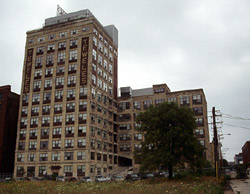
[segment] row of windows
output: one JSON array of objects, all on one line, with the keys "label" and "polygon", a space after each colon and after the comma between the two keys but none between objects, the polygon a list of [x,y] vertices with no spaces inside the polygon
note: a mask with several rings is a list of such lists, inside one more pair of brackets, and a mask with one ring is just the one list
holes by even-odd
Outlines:
[{"label": "row of windows", "polygon": [[[51,155],[51,161],[60,161],[64,159],[65,160],[73,160],[74,158],[74,152],[64,152],[64,158],[61,157],[61,153],[59,152],[52,152]],[[35,157],[38,156],[34,153],[28,153],[27,156],[26,161],[30,162],[34,162],[38,160],[38,161],[48,161],[48,153],[40,153],[38,159]],[[86,159],[86,155],[85,151],[78,151],[76,156],[77,160],[84,160]],[[25,160],[25,154],[19,153],[17,155],[17,162],[24,162]]]},{"label": "row of windows", "polygon": [[[70,127],[65,127],[65,135],[68,136],[74,136],[75,130],[73,126],[68,126]],[[44,128],[42,129],[41,130],[40,135],[42,139],[47,138],[49,138],[49,132],[50,132],[49,128]],[[86,136],[86,126],[78,126],[78,136]],[[38,130],[36,129],[31,129],[29,132],[29,138],[32,139],[36,139],[38,134]],[[52,134],[56,137],[61,136],[62,132],[62,128],[60,127],[55,127],[57,128],[53,128],[53,132]],[[26,137],[26,130],[20,130],[19,134],[19,138],[20,140],[24,140]]]},{"label": "row of windows", "polygon": [[[69,73],[68,77],[73,76],[69,74],[76,73],[77,69],[77,64],[69,64],[68,69],[68,75]],[[57,76],[62,75],[64,75],[65,70],[64,66],[57,66],[56,69],[56,74]],[[50,77],[52,77],[54,71],[52,67],[50,69],[49,67],[45,69],[45,78]],[[42,75],[42,69],[37,69],[39,70],[35,70],[34,74],[34,78],[35,80],[37,79],[41,79]]]},{"label": "row of windows", "polygon": [[[75,120],[75,115],[73,114],[68,114],[66,115],[65,116],[65,124],[74,124]],[[80,124],[82,123],[86,123],[87,115],[86,113],[79,113],[78,116],[78,123]],[[33,128],[38,126],[39,117],[34,117],[30,119],[30,127]],[[42,119],[42,123],[41,121],[42,126],[49,126],[50,124],[50,116],[43,116]],[[23,128],[27,127],[27,118],[21,118],[21,123],[20,121],[21,128]],[[57,124],[62,122],[62,116],[54,116],[54,124]]]},{"label": "row of windows", "polygon": [[[65,139],[64,142],[64,148],[74,148],[74,139]],[[52,149],[60,149],[62,144],[61,145],[62,140],[52,140]],[[80,148],[85,148],[86,146],[86,139],[82,138],[77,140],[77,147]],[[28,148],[30,150],[36,150],[38,148],[37,145],[37,141],[29,141]],[[40,149],[48,149],[49,143],[49,141],[39,141],[40,145]],[[19,142],[18,146],[18,150],[25,150],[25,142]]]},{"label": "row of windows", "polygon": [[[143,101],[134,101],[133,104],[133,108],[137,110],[141,110],[142,107],[142,105],[145,111],[149,106],[153,104],[153,100],[145,100]],[[123,110],[130,109],[131,107],[131,106],[130,102],[120,102],[118,106],[118,110],[122,111]],[[189,105],[190,103],[190,97],[188,96],[180,96],[180,104],[183,105]],[[192,96],[193,104],[202,104],[202,99],[201,95],[194,95]],[[155,104],[159,104],[165,102],[165,98],[161,98],[159,99],[155,99]],[[167,102],[172,102],[177,103],[177,97],[171,97],[167,99]]]},{"label": "row of windows", "polygon": [[[75,102],[70,102],[66,103],[66,112],[74,112],[75,110]],[[38,116],[40,111],[40,107],[38,106],[32,106],[31,111],[31,116]],[[55,114],[64,112],[63,111],[63,104],[55,104],[54,107],[54,112]],[[50,114],[51,106],[49,105],[43,105],[41,109],[42,109],[42,114],[45,115]],[[87,102],[85,101],[79,101],[79,111],[86,111],[87,109]],[[21,115],[22,117],[26,117],[28,114],[28,108],[26,107],[22,107],[21,111]],[[54,118],[56,117],[60,117],[58,116],[54,116]],[[63,118],[59,119],[62,120],[62,119]],[[55,123],[55,118],[54,121]]]},{"label": "row of windows", "polygon": [[[73,176],[73,166],[71,165],[65,165],[63,170],[66,177],[67,176]],[[85,165],[77,165],[77,176],[85,176]],[[47,175],[48,167],[46,166],[39,166],[38,176],[43,176]],[[35,176],[35,166],[27,166],[27,175],[28,177],[32,177]],[[23,166],[17,166],[17,170],[16,173],[17,177],[24,176],[25,172],[26,172]],[[50,170],[53,170],[53,166],[51,167],[52,169]],[[58,167],[56,166],[55,166],[56,168]]]},{"label": "row of windows", "polygon": [[[41,99],[43,99],[43,103],[50,103],[51,101],[52,92],[50,91],[46,91],[48,92],[43,92],[43,98],[41,98],[41,94],[39,93],[33,93],[32,96],[32,105],[40,104]],[[76,92],[75,88],[71,88],[73,89],[68,89],[67,92],[66,96],[68,101],[74,100],[76,96]],[[63,100],[64,93],[63,90],[56,90],[55,93],[54,98],[55,96],[55,102],[62,102]],[[80,88],[79,98],[82,99],[87,98],[87,88]],[[23,95],[22,100],[22,104],[23,106],[27,106],[29,101],[29,95]],[[63,84],[62,87],[63,89]]]}]

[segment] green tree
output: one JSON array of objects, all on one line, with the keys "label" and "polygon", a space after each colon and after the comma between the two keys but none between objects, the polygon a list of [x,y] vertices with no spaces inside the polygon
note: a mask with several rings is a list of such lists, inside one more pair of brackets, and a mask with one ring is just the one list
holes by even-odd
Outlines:
[{"label": "green tree", "polygon": [[173,103],[164,103],[157,106],[152,106],[145,112],[139,114],[136,120],[140,125],[139,131],[144,134],[144,141],[141,143],[142,145],[141,149],[135,151],[135,159],[141,163],[140,171],[153,171],[158,169],[167,170],[169,171],[169,178],[172,178],[173,168],[175,167],[184,168],[188,163],[189,168],[199,168],[204,160],[202,158],[202,153],[204,149],[199,143],[194,135],[194,131],[196,127],[195,118],[193,117],[193,113],[191,109],[187,107],[180,107]]}]

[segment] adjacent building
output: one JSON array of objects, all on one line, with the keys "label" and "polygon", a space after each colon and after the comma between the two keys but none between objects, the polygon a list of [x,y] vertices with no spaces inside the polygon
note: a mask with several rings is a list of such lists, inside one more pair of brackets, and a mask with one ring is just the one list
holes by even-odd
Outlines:
[{"label": "adjacent building", "polygon": [[19,99],[19,95],[13,92],[11,92],[11,86],[7,85],[5,86],[0,86],[0,173],[12,173],[14,169],[14,163],[15,149],[16,141],[17,125],[18,117]]},{"label": "adjacent building", "polygon": [[246,163],[250,164],[250,141],[247,141],[242,148],[242,155],[243,163],[246,164],[248,164]]},{"label": "adjacent building", "polygon": [[105,174],[117,166],[117,124],[116,120],[117,90],[118,32],[114,25],[103,26],[88,9],[76,12],[62,15],[46,19],[44,26],[40,29],[28,31],[25,50],[20,105],[15,162],[15,177],[22,176],[42,176],[49,174],[72,176],[77,177],[87,175]]},{"label": "adjacent building", "polygon": [[[161,84],[157,85],[153,85],[153,87],[149,88],[133,90],[129,87],[125,87],[121,88],[121,95],[118,100],[118,109],[117,107],[118,115],[119,128],[118,133],[118,144],[119,146],[118,153],[120,157],[124,157],[124,164],[131,162],[134,168],[134,172],[139,170],[139,164],[134,160],[133,156],[133,152],[141,146],[141,141],[143,141],[143,135],[136,130],[138,125],[135,121],[136,116],[141,112],[146,110],[151,105],[156,105],[165,102],[172,102],[176,103],[180,106],[186,106],[190,107],[193,111],[196,119],[197,127],[194,132],[195,136],[197,137],[199,142],[206,148],[204,152],[204,156],[207,160],[212,161],[211,149],[209,138],[209,133],[207,117],[207,104],[206,100],[205,95],[202,89],[188,90],[181,91],[171,92],[169,88],[166,84]],[[125,158],[128,158],[132,161],[129,161]]]},{"label": "adjacent building", "polygon": [[234,159],[234,164],[236,165],[243,164],[243,160],[242,153],[238,153],[240,154],[235,154]]}]

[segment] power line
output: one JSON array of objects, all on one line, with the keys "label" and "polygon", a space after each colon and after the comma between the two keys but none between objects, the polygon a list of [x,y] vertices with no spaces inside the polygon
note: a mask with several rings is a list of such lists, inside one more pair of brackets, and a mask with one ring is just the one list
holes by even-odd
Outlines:
[{"label": "power line", "polygon": [[249,127],[236,126],[235,125],[227,124],[224,123],[224,125],[230,126],[233,127],[241,128],[246,129],[250,129]]},{"label": "power line", "polygon": [[222,113],[222,115],[226,115],[222,117],[230,119],[243,120],[250,120],[249,118],[245,118],[237,116],[229,115],[231,114]]}]

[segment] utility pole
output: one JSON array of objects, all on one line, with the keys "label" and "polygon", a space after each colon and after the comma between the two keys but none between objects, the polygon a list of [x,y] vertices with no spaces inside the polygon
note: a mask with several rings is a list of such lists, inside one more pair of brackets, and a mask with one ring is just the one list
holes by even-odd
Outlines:
[{"label": "utility pole", "polygon": [[212,108],[213,123],[214,139],[213,137],[214,147],[214,152],[215,168],[215,173],[217,182],[218,182],[219,172],[218,154],[218,140],[217,131],[216,122],[215,107]]}]

